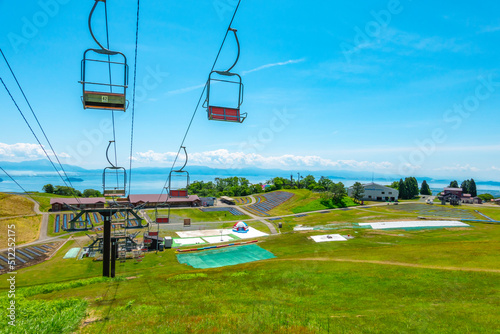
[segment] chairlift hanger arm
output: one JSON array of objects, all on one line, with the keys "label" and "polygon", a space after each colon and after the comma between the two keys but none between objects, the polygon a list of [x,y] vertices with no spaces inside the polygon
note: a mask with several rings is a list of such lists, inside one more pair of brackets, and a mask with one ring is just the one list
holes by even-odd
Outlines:
[{"label": "chairlift hanger arm", "polygon": [[109,149],[112,143],[114,143],[114,139],[113,141],[109,141],[108,148],[107,146],[106,153],[106,158],[108,162],[113,168],[118,168],[110,161],[109,156]]},{"label": "chairlift hanger arm", "polygon": [[226,72],[229,72],[234,68],[238,61],[240,56],[240,45],[239,40],[237,36],[237,29],[234,29],[230,27],[229,26],[228,30],[233,32],[235,37],[238,49],[237,57],[234,63]]},{"label": "chairlift hanger arm", "polygon": [[97,39],[94,34],[92,28],[92,17],[97,6],[99,2],[102,2],[106,4],[106,0],[95,0],[95,2],[89,15],[88,22],[89,30],[91,35],[94,40],[102,50],[109,52],[111,50],[109,50],[102,45]]},{"label": "chairlift hanger arm", "polygon": [[174,172],[184,172],[183,170],[187,164],[188,162],[188,156],[187,151],[185,146],[181,146],[181,147],[184,151],[186,159],[184,165],[179,169]]}]

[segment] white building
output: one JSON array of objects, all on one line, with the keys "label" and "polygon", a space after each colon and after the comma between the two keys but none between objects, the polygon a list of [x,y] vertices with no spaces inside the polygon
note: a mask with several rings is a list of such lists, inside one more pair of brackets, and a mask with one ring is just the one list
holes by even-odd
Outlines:
[{"label": "white building", "polygon": [[[367,201],[394,201],[398,200],[399,193],[400,192],[396,189],[373,183],[363,184],[364,192],[362,200]],[[353,190],[351,186],[348,190],[348,196],[352,197]]]}]

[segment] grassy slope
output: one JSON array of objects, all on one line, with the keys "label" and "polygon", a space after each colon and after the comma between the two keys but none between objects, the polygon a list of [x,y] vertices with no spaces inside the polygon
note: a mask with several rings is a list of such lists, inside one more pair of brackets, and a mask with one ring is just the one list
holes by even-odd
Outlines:
[{"label": "grassy slope", "polygon": [[[195,208],[196,209],[173,209],[170,211],[172,220],[180,220],[186,218],[190,218],[194,222],[208,222],[227,221],[231,221],[248,219],[249,217],[245,215],[238,216],[233,215],[228,212],[204,212],[199,209]],[[149,216],[154,220],[154,211],[148,211]],[[167,214],[169,210],[158,210],[162,214]]]},{"label": "grassy slope", "polygon": [[13,225],[16,227],[14,229],[10,228],[10,230],[15,231],[15,239],[16,245],[19,245],[36,240],[38,238],[41,220],[41,216],[31,216],[4,220],[0,220],[0,249],[7,248],[8,242],[8,227]]},{"label": "grassy slope", "polygon": [[[41,220],[41,216],[27,216],[10,219],[0,220],[0,248],[7,248],[8,242],[8,230],[15,231],[16,244],[18,245],[32,241],[38,237],[40,224]],[[0,193],[0,217],[6,217],[36,214],[33,210],[34,205],[33,202],[21,196]],[[14,229],[7,227],[14,225]]]},{"label": "grassy slope", "polygon": [[0,193],[0,217],[8,217],[24,215],[28,215],[35,214],[33,209],[34,203],[28,199],[21,196],[2,193]]},{"label": "grassy slope", "polygon": [[303,207],[316,200],[320,198],[320,193],[314,193],[308,190],[302,189],[290,190],[281,190],[284,191],[289,192],[295,195],[282,204],[268,212],[273,216],[293,214],[294,213],[292,210],[298,207]]},{"label": "grassy slope", "polygon": [[[115,332],[133,333],[147,328],[152,332],[170,331],[180,333],[201,331],[262,333],[273,332],[332,332],[437,332],[444,333],[471,332],[495,332],[500,314],[499,273],[483,272],[467,272],[376,264],[326,261],[330,259],[386,261],[431,266],[493,269],[500,270],[500,225],[479,223],[468,229],[447,229],[420,231],[379,231],[363,229],[344,229],[333,233],[356,235],[355,239],[345,242],[315,243],[307,237],[322,232],[290,233],[264,238],[260,246],[275,253],[277,259],[208,270],[196,270],[177,262],[173,251],[147,255],[142,263],[117,263],[118,275],[138,277],[131,280],[99,283],[33,296],[34,300],[59,300],[68,296],[88,300],[90,316],[99,320],[81,328],[80,333]],[[21,270],[18,275],[18,286],[60,281],[100,275],[102,263],[87,259],[80,261],[61,259],[69,248],[79,246],[70,240],[51,261]],[[391,205],[375,208],[337,211],[327,214],[315,214],[286,221],[286,226],[300,223],[309,225],[341,222],[400,219],[412,219],[419,214],[394,209]],[[481,209],[481,211],[493,218],[500,215],[500,208]],[[1,277],[0,287],[5,288],[6,280]],[[304,261],[311,258],[319,261]]]}]

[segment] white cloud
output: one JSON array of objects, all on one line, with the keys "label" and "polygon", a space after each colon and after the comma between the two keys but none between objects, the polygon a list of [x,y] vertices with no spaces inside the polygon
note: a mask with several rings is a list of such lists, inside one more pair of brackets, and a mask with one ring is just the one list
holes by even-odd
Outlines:
[{"label": "white cloud", "polygon": [[[286,66],[286,65],[299,63],[305,61],[305,57],[301,59],[291,60],[263,65],[253,69],[241,72],[242,77],[243,76],[247,74],[255,72],[274,67],[279,66]],[[205,87],[205,82],[204,84],[196,85],[179,89],[169,91],[165,94],[168,96],[186,93],[195,90],[200,89]]]},{"label": "white cloud", "polygon": [[[230,152],[224,149],[189,154],[189,163],[193,165],[200,165],[221,168],[233,168],[250,167],[287,169],[306,168],[321,170],[329,169],[368,170],[387,170],[393,168],[393,164],[389,162],[376,162],[349,160],[335,160],[325,159],[318,156],[302,156],[287,154],[279,156],[265,156],[254,153]],[[150,150],[146,152],[139,152],[135,154],[134,159],[137,163],[146,164],[165,165],[172,164],[177,153],[171,152],[160,153]],[[182,163],[182,156],[179,162]]]},{"label": "white cloud", "polygon": [[305,58],[300,58],[302,59],[291,60],[263,65],[253,69],[245,71],[242,72],[242,75],[245,75],[251,73],[278,66],[283,66],[291,64],[301,63],[301,62],[305,61]]},{"label": "white cloud", "polygon": [[434,169],[435,171],[439,171],[458,172],[479,172],[480,170],[479,168],[475,167],[472,166],[468,164],[464,165],[457,164],[452,166],[447,166],[439,168]]},{"label": "white cloud", "polygon": [[[47,158],[39,144],[26,143],[22,143],[10,144],[0,143],[0,161],[18,162],[25,161],[41,159]],[[57,155],[61,158],[67,158],[71,157],[66,153],[62,152]],[[52,150],[47,150],[47,154],[52,157],[53,155]]]}]

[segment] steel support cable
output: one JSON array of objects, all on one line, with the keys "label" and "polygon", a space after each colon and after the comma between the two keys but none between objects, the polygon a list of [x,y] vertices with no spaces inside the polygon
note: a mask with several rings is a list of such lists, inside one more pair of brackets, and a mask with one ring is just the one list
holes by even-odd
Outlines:
[{"label": "steel support cable", "polygon": [[22,189],[27,196],[28,196],[34,201],[40,205],[40,203],[33,198],[16,180],[6,171],[0,166],[0,170],[2,170],[17,186]]},{"label": "steel support cable", "polygon": [[[27,125],[30,130],[34,136],[39,145],[48,159],[59,176],[62,180],[65,185],[65,186],[69,188],[68,184],[59,171],[52,160],[44,147],[36,134],[26,118],[24,114],[15,100],[10,91],[1,77],[0,76],[0,81],[1,81],[8,94]],[[78,197],[74,194],[73,193],[73,197],[77,200],[80,205],[81,203]],[[67,181],[71,183],[66,173],[64,171]],[[55,152],[53,151],[53,152],[55,156]],[[73,188],[72,186],[71,184],[71,188]],[[56,157],[57,159],[57,154]],[[62,169],[62,164],[61,167]]]},{"label": "steel support cable", "polygon": [[[111,110],[112,116],[113,141],[114,146],[115,166],[118,166],[117,159],[117,149],[116,138],[115,123],[114,110]],[[105,18],[106,40],[107,44],[107,48],[109,51],[110,45],[109,38],[108,17],[107,6],[107,2],[105,1],[104,0]],[[108,70],[110,85],[110,90],[111,94],[113,92],[112,81],[112,73],[111,68],[110,55],[109,54],[107,55],[108,61]],[[118,169],[116,172],[116,179],[117,189],[119,186],[119,178]]]},{"label": "steel support cable", "polygon": [[[203,89],[197,104],[194,111],[184,135],[178,151],[171,168],[170,172],[173,170],[178,158],[190,129],[192,125],[194,118],[195,117],[200,104],[203,98],[205,91],[207,87],[207,82]],[[232,31],[231,27],[240,5],[241,0],[239,0],[232,17],[227,29],[223,40],[221,44],[218,52],[214,62],[212,66],[211,71],[213,71],[216,65],[228,35],[229,31]],[[158,198],[158,203],[168,182],[168,178],[165,182],[160,194]]]},{"label": "steel support cable", "polygon": [[[41,131],[57,161],[61,169],[69,183],[72,189],[74,188],[72,184],[55,151],[53,147],[36,115],[34,111],[17,78],[6,57],[1,48],[0,47],[0,52],[9,69],[9,70],[13,77],[26,102],[36,121]],[[15,103],[10,92],[9,94]],[[49,157],[47,156],[53,165],[54,165]],[[80,203],[79,199],[77,198],[78,202]],[[7,88],[5,84],[3,85]],[[56,171],[58,170],[54,167]],[[16,104],[17,107],[17,103]]]},{"label": "steel support cable", "polygon": [[128,181],[129,189],[129,195],[131,190],[132,172],[132,159],[133,151],[134,129],[135,110],[136,88],[136,76],[137,70],[138,48],[138,40],[139,26],[140,0],[137,0],[137,12],[135,44],[135,54],[134,67],[133,90],[132,106],[131,127],[131,138],[130,145],[129,168],[129,183]]}]

